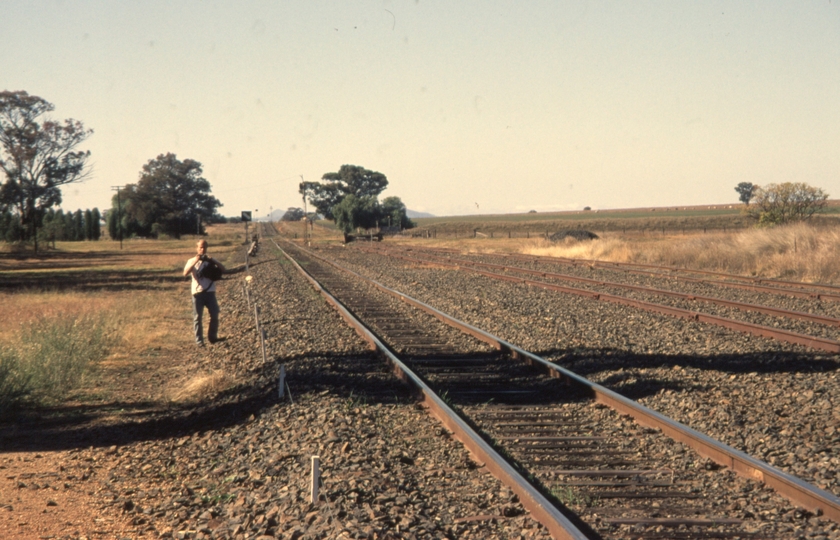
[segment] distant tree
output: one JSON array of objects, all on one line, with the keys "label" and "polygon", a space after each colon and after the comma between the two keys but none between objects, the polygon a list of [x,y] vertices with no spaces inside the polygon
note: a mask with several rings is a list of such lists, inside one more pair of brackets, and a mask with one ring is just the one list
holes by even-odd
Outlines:
[{"label": "distant tree", "polygon": [[54,214],[51,220],[50,227],[50,240],[54,242],[57,241],[63,241],[67,239],[66,221],[64,213],[62,209],[58,209]]},{"label": "distant tree", "polygon": [[73,213],[74,231],[74,240],[79,241],[84,240],[86,231],[83,212],[79,208]]},{"label": "distant tree", "polygon": [[381,173],[369,170],[359,166],[351,165],[342,165],[338,172],[330,173],[325,173],[322,177],[323,180],[336,183],[340,186],[342,191],[347,195],[352,194],[359,198],[372,197],[378,197],[380,193],[386,189],[388,184],[387,178]]},{"label": "distant tree", "polygon": [[[203,233],[203,224],[223,219],[217,213],[217,208],[222,206],[221,202],[210,194],[210,183],[202,177],[202,167],[200,163],[192,159],[178,160],[175,154],[168,153],[160,155],[143,166],[138,183],[125,186],[121,194],[122,211],[118,212],[116,195],[113,200],[111,213],[120,213],[123,236],[158,236],[163,234],[176,238],[186,233]],[[120,234],[116,214],[109,222],[109,230],[114,234]]]},{"label": "distant tree", "polygon": [[70,241],[76,241],[75,232],[76,233],[73,213],[68,211],[67,213],[62,213],[63,221],[63,240]]},{"label": "distant tree", "polygon": [[335,221],[332,210],[334,206],[341,202],[345,194],[342,193],[338,184],[322,184],[318,182],[313,182],[305,181],[300,183],[299,187],[299,191],[304,198],[317,209],[318,213],[324,215],[326,219]]},{"label": "distant tree", "polygon": [[299,221],[304,218],[304,213],[303,209],[295,207],[289,207],[286,211],[281,218],[281,221]]},{"label": "distant tree", "polygon": [[82,123],[68,118],[62,123],[47,119],[39,123],[39,117],[55,109],[53,105],[40,97],[30,95],[24,91],[2,91],[0,95],[0,166],[6,178],[0,189],[0,202],[15,209],[28,237],[34,240],[37,252],[37,229],[46,210],[61,202],[60,186],[79,181],[85,178],[85,162],[90,155],[90,151],[77,151],[76,147],[92,134],[92,130],[85,129]]},{"label": "distant tree", "polygon": [[93,208],[91,212],[91,234],[92,232],[91,240],[99,240],[101,236],[101,224],[102,218],[100,212],[97,208]]},{"label": "distant tree", "polygon": [[752,196],[753,203],[747,211],[748,215],[758,221],[759,225],[777,225],[809,219],[825,206],[828,194],[820,188],[813,187],[804,183],[771,184],[761,187],[756,186]]},{"label": "distant tree", "polygon": [[407,208],[400,198],[395,196],[384,198],[381,204],[381,212],[383,220],[388,220],[387,225],[400,227],[400,229],[409,229],[414,227],[415,223],[410,220],[407,215]]},{"label": "distant tree", "polygon": [[86,209],[84,213],[84,219],[85,239],[89,241],[93,239],[93,218],[92,213],[90,209]]},{"label": "distant tree", "polygon": [[335,222],[338,228],[346,234],[348,234],[359,228],[372,228],[376,227],[382,215],[381,207],[375,196],[359,197],[351,194],[344,197],[340,203],[333,207],[333,211],[335,216]]},{"label": "distant tree", "polygon": [[758,186],[749,182],[741,182],[735,187],[735,191],[739,194],[739,199],[743,204],[748,205],[753,196],[755,190]]},{"label": "distant tree", "polygon": [[38,233],[42,241],[49,243],[58,240],[58,227],[60,220],[56,220],[56,213],[54,209],[50,208],[45,213],[42,220],[41,226],[39,229]]},{"label": "distant tree", "polygon": [[333,208],[340,203],[347,195],[353,195],[358,198],[377,197],[388,186],[388,181],[384,174],[353,165],[342,165],[338,172],[325,173],[322,177],[322,182],[301,182],[299,186],[299,192],[317,209],[318,213],[331,220],[335,221]]},{"label": "distant tree", "polygon": [[10,210],[6,209],[0,212],[0,240],[7,242],[14,242],[22,240],[23,230],[19,215],[12,213]]},{"label": "distant tree", "polygon": [[106,212],[105,219],[109,237],[113,240],[119,239],[119,229],[118,212],[116,208],[112,208]]}]

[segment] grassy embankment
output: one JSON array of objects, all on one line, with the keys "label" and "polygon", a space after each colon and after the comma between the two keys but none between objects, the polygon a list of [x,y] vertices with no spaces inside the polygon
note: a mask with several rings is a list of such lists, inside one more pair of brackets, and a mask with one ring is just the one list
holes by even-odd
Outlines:
[{"label": "grassy embankment", "polygon": [[[180,274],[184,263],[194,252],[194,237],[180,240],[126,240],[121,251],[119,242],[110,241],[57,243],[56,249],[37,254],[3,247],[0,253],[0,302],[3,306],[0,328],[0,415],[20,407],[42,406],[78,397],[79,389],[99,366],[128,361],[142,355],[165,356],[191,343],[190,330],[191,316],[186,283]],[[222,259],[243,240],[238,227],[222,226],[210,231],[211,254]]]}]

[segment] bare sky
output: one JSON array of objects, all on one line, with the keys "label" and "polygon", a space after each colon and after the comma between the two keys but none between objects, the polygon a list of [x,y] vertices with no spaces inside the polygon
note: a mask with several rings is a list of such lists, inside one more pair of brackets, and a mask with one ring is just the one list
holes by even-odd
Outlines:
[{"label": "bare sky", "polygon": [[65,188],[63,209],[110,207],[111,186],[136,182],[143,163],[165,152],[200,161],[226,216],[302,205],[297,189],[300,179],[313,180],[348,163],[385,173],[391,183],[382,196],[400,196],[410,209],[445,215],[738,202],[735,184],[797,181],[824,188],[832,198],[840,198],[840,1],[642,2],[359,0],[184,1],[0,0],[0,90],[23,90],[55,103],[54,119],[76,118],[96,132],[82,148],[91,149],[92,178]]}]

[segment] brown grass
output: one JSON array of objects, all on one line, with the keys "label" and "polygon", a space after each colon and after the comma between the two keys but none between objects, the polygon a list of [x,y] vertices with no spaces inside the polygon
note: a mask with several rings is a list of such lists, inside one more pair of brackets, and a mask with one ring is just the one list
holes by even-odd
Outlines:
[{"label": "brown grass", "polygon": [[221,370],[215,370],[211,372],[199,374],[191,377],[182,384],[174,386],[167,391],[168,400],[175,403],[193,403],[206,400],[231,387],[234,383],[233,377],[229,374]]},{"label": "brown grass", "polygon": [[[0,256],[0,279],[5,282],[0,292],[0,349],[23,352],[22,337],[33,324],[53,321],[82,320],[96,317],[107,322],[109,328],[116,329],[115,342],[102,365],[111,367],[151,357],[177,358],[184,349],[192,345],[192,321],[188,282],[180,276],[185,261],[195,253],[195,238],[187,238],[180,240],[148,241],[126,240],[121,251],[118,242],[76,242],[58,243],[57,250],[36,255],[31,252]],[[241,248],[241,241],[236,240],[240,228],[225,225],[210,228],[210,254],[224,261],[230,252]],[[208,374],[174,393],[179,400],[215,392],[229,383],[217,374]],[[102,381],[99,386],[108,388],[108,381]]]},{"label": "brown grass", "polygon": [[813,227],[803,223],[782,227],[743,230],[735,233],[722,233],[667,236],[658,238],[637,239],[608,236],[599,241],[574,243],[552,246],[545,242],[522,251],[526,253],[588,259],[596,259],[620,262],[631,262],[717,271],[744,275],[797,280],[811,282],[840,283],[840,232],[835,228]]},{"label": "brown grass", "polygon": [[706,233],[699,231],[683,234],[624,234],[616,232],[602,233],[599,240],[552,242],[543,239],[507,238],[456,238],[449,237],[432,239],[399,237],[386,239],[386,243],[456,249],[462,251],[478,253],[521,253],[537,255],[673,266],[763,277],[835,284],[840,284],[840,228],[821,225],[798,224],[781,227],[744,229],[737,231]]}]

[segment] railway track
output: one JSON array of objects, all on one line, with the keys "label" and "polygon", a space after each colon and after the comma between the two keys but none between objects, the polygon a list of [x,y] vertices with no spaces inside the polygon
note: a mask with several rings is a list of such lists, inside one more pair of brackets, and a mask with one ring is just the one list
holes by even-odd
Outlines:
[{"label": "railway track", "polygon": [[[455,269],[472,271],[488,277],[502,280],[517,281],[533,286],[634,307],[681,318],[696,320],[755,335],[779,340],[833,353],[840,352],[840,341],[834,338],[840,333],[840,319],[818,314],[695,294],[579,276],[465,259],[451,256],[441,257],[428,254],[407,254],[401,250],[377,248],[367,250],[422,265],[439,265]],[[702,311],[697,306],[693,309],[657,302],[659,296],[695,303],[705,303],[746,312],[754,312],[772,317],[765,325]],[[783,328],[791,320],[804,321],[813,325],[805,330],[816,332],[812,333]],[[572,282],[583,287],[563,286],[557,282]],[[631,295],[640,292],[640,297]]]},{"label": "railway track", "polygon": [[[837,499],[730,448],[721,451],[722,445],[515,347],[462,323],[447,320],[493,348],[452,336],[452,329],[429,317],[421,324],[403,322],[404,304],[379,293],[372,295],[357,275],[349,282],[346,273],[295,248],[288,248],[307,270],[346,306],[346,319],[358,314],[373,331],[367,338],[380,341],[396,366],[402,379],[415,372],[419,382],[431,388],[461,414],[461,420],[481,434],[476,442],[466,443],[490,467],[491,455],[482,455],[481,442],[508,456],[518,476],[530,476],[549,503],[576,511],[564,517],[587,538],[774,538],[773,527],[737,511],[746,492],[767,500],[774,499],[752,482],[733,482],[730,472],[723,472],[689,452],[668,452],[669,441],[658,430],[752,478],[762,479],[806,507],[837,517]],[[542,522],[552,510],[536,495],[522,492],[521,497],[536,497],[529,506]],[[556,537],[578,537],[564,527],[548,525]],[[606,403],[635,418],[648,429],[602,406]],[[427,396],[426,403],[444,417],[442,404]],[[446,319],[445,315],[426,308],[438,319]],[[452,430],[455,421],[443,420]]]},{"label": "railway track", "polygon": [[[699,270],[669,266],[662,266],[633,263],[624,263],[587,259],[577,259],[547,256],[538,256],[519,254],[495,254],[494,256],[513,261],[518,261],[535,264],[540,263],[562,265],[583,268],[596,268],[658,278],[667,278],[685,282],[752,291],[777,295],[834,302],[840,302],[840,287],[826,284],[809,284],[798,282],[744,276],[719,272]],[[464,255],[456,249],[435,248],[423,248],[422,251],[439,253],[453,256]],[[706,277],[698,278],[691,275]]]}]

